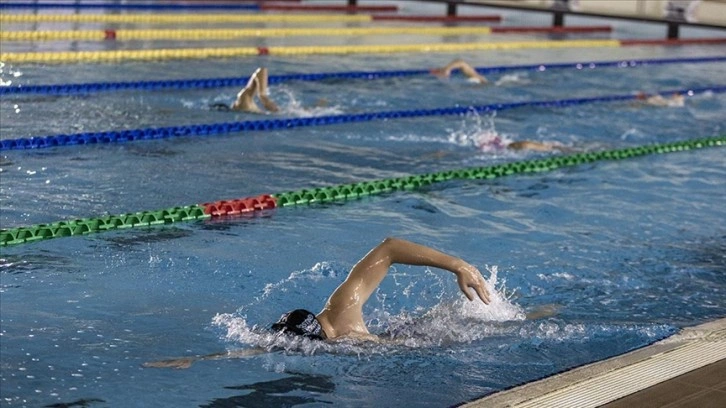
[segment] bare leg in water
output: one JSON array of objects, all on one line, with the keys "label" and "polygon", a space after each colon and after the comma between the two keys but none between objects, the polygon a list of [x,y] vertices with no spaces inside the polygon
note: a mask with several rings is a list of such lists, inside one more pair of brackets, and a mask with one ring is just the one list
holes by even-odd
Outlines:
[{"label": "bare leg in water", "polygon": [[523,150],[529,150],[543,152],[555,151],[559,151],[565,153],[571,153],[577,151],[571,148],[554,143],[546,143],[524,140],[526,141],[517,141],[509,143],[506,147],[510,150],[514,150],[518,151]]}]

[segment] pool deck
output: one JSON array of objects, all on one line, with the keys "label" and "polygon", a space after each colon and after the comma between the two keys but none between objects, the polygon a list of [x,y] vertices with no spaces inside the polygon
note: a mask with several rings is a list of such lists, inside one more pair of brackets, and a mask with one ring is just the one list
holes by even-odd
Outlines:
[{"label": "pool deck", "polygon": [[464,405],[468,408],[499,407],[575,407],[579,408],[592,407],[624,408],[641,407],[726,407],[726,318],[696,326],[687,328],[679,333],[647,347],[605,360],[584,366],[537,381],[491,395]]}]

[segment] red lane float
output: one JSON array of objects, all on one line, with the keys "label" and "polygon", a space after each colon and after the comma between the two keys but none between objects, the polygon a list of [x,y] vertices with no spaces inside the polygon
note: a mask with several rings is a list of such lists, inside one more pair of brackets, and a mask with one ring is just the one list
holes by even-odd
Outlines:
[{"label": "red lane float", "polygon": [[277,204],[275,198],[270,195],[260,195],[260,196],[244,198],[240,199],[224,200],[208,203],[200,204],[204,209],[204,213],[213,216],[235,215],[268,209],[276,208]]}]

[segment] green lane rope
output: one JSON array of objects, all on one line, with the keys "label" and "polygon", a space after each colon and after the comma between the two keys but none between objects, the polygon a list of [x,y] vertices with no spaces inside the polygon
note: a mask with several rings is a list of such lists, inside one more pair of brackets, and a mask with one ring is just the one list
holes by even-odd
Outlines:
[{"label": "green lane rope", "polygon": [[0,246],[15,245],[60,237],[82,235],[118,229],[166,224],[239,214],[248,214],[273,208],[348,200],[390,192],[415,190],[431,184],[450,180],[487,179],[519,174],[542,172],[599,161],[620,160],[648,155],[685,151],[726,145],[726,134],[713,137],[603,151],[558,155],[539,159],[519,161],[481,167],[475,167],[389,179],[368,181],[314,189],[304,189],[276,194],[179,207],[155,211],[147,211],[111,216],[64,221],[27,227],[0,230]]}]

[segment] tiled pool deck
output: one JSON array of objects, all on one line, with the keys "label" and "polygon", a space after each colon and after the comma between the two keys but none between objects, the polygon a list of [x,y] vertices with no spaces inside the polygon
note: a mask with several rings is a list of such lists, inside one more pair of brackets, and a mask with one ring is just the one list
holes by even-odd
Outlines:
[{"label": "tiled pool deck", "polygon": [[538,381],[498,393],[464,405],[468,408],[499,407],[575,407],[579,408],[592,407],[624,408],[647,407],[726,407],[726,318],[715,321],[685,329],[678,334],[648,347],[606,360],[581,367]]}]

